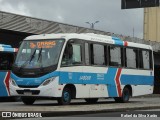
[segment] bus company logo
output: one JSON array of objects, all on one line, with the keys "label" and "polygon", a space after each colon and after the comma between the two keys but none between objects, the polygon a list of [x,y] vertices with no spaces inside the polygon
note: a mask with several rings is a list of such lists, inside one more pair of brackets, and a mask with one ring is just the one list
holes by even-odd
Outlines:
[{"label": "bus company logo", "polygon": [[97,80],[104,80],[104,74],[99,73],[98,75],[97,73]]},{"label": "bus company logo", "polygon": [[11,117],[11,112],[2,112],[2,117]]},{"label": "bus company logo", "polygon": [[72,73],[68,73],[68,76],[71,81],[72,79]]}]

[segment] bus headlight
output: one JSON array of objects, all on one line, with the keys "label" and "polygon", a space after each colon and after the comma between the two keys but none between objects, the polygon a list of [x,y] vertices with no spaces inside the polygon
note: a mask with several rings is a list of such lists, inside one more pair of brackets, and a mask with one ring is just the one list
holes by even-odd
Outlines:
[{"label": "bus headlight", "polygon": [[45,86],[49,84],[53,81],[54,81],[56,77],[51,77],[53,78],[46,79],[41,85],[41,86]]},{"label": "bus headlight", "polygon": [[11,78],[10,77],[10,81],[13,86],[17,86],[16,82]]}]

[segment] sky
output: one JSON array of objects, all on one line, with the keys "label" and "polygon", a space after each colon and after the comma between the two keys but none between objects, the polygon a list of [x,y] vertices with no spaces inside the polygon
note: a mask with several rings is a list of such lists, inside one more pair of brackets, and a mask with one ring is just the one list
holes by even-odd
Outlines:
[{"label": "sky", "polygon": [[0,11],[10,12],[13,13],[32,17],[37,18],[49,20],[57,22],[69,24],[88,28],[91,26],[85,22],[88,22],[93,23],[96,21],[100,21],[94,25],[95,29],[107,32],[111,32],[117,34],[121,34],[127,36],[132,36],[133,38],[133,34],[134,32],[134,37],[143,38],[143,8],[133,9],[129,9],[121,10],[121,0],[0,0]]}]

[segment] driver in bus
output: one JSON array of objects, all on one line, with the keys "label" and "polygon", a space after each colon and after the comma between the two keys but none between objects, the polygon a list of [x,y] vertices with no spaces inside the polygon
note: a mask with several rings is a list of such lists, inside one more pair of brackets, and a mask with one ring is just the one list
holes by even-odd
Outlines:
[{"label": "driver in bus", "polygon": [[62,65],[71,65],[73,62],[73,48],[72,44],[68,44],[66,48],[65,49],[63,56],[62,63]]}]

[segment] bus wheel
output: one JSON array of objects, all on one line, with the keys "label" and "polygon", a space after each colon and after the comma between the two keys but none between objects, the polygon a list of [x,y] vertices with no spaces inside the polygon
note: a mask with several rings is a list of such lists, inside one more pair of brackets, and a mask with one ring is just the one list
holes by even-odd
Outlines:
[{"label": "bus wheel", "polygon": [[62,97],[60,98],[58,98],[58,104],[63,105],[69,105],[71,101],[71,92],[69,88],[64,88],[63,92],[62,93]]},{"label": "bus wheel", "polygon": [[92,104],[97,103],[98,99],[99,98],[88,98],[84,100],[89,104]]},{"label": "bus wheel", "polygon": [[32,105],[35,101],[37,99],[30,97],[21,97],[22,102],[26,105]]},{"label": "bus wheel", "polygon": [[113,98],[115,99],[115,102],[120,103],[125,103],[129,101],[130,95],[131,97],[130,91],[126,86],[123,90],[122,97],[117,97]]}]

